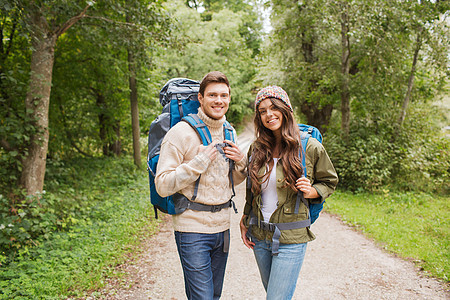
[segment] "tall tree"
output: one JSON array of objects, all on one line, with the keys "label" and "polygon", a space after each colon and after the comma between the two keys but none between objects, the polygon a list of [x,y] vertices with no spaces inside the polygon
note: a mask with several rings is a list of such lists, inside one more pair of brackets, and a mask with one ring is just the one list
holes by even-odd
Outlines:
[{"label": "tall tree", "polygon": [[407,81],[406,90],[400,110],[398,114],[397,123],[397,129],[401,128],[406,118],[408,107],[411,101],[413,87],[417,69],[420,62],[419,56],[424,44],[428,45],[431,51],[431,55],[439,49],[436,44],[436,35],[439,35],[439,26],[435,26],[440,23],[441,14],[447,14],[450,7],[449,1],[419,1],[402,6],[406,13],[416,16],[415,17],[406,19],[401,22],[404,26],[408,27],[410,31],[411,47],[410,47],[412,54],[410,65],[411,64]]},{"label": "tall tree", "polygon": [[337,31],[330,28],[331,20],[326,14],[327,1],[306,1],[296,2],[279,0],[272,2],[272,10],[271,21],[273,28],[270,36],[265,43],[264,52],[267,62],[262,71],[262,77],[265,84],[277,84],[283,86],[287,91],[292,99],[294,106],[298,107],[306,118],[306,122],[319,128],[322,132],[326,131],[333,110],[337,105],[339,97],[339,70],[335,67],[340,64],[337,56],[335,38],[331,40],[327,37]]},{"label": "tall tree", "polygon": [[22,3],[30,30],[30,38],[32,42],[31,71],[31,76],[27,95],[25,101],[27,112],[37,130],[31,137],[28,154],[24,156],[22,164],[22,172],[20,180],[21,186],[26,190],[27,194],[32,195],[43,190],[49,134],[48,131],[48,121],[50,94],[52,82],[52,75],[54,60],[54,51],[58,38],[78,21],[85,16],[86,12],[92,4],[87,4],[82,10],[76,5],[68,7],[67,13],[63,16],[59,15],[60,10],[56,9],[52,9],[45,3],[28,3]]},{"label": "tall tree", "polygon": [[[104,1],[97,3],[82,1],[41,1],[35,2],[17,0],[9,2],[1,2],[0,34],[10,39],[1,38],[0,49],[2,63],[0,67],[0,100],[2,121],[8,124],[0,129],[0,165],[15,170],[16,175],[8,175],[8,182],[14,183],[14,177],[30,195],[42,190],[45,171],[45,161],[48,155],[52,157],[69,157],[73,149],[86,155],[96,155],[99,147],[106,154],[122,152],[123,138],[128,146],[129,115],[123,115],[123,95],[129,91],[129,72],[143,73],[135,78],[138,88],[146,89],[150,69],[151,51],[170,38],[170,26],[161,1],[143,0],[125,1]],[[135,70],[128,68],[128,49],[132,50]],[[127,11],[133,18],[132,22],[126,22]],[[49,146],[49,130],[52,126],[51,144]],[[144,94],[143,98],[147,101],[152,96]],[[23,71],[26,66],[30,66],[31,72]],[[27,94],[21,90],[27,84]],[[13,186],[2,181],[1,186]],[[14,101],[21,96],[25,101]],[[130,32],[136,32],[131,41]],[[133,95],[138,95],[134,89]]]},{"label": "tall tree", "polygon": [[[133,49],[128,45],[127,52],[128,62],[129,80],[130,98],[131,120],[132,128],[133,150],[133,154],[134,162],[137,167],[141,166],[140,138],[139,114],[138,97],[138,93],[136,77],[136,63]],[[131,23],[131,17],[128,12],[126,16],[127,23]]]},{"label": "tall tree", "polygon": [[345,0],[339,3],[341,11],[340,26],[341,24],[341,52],[342,50],[341,59],[341,77],[342,75],[341,84],[341,130],[344,137],[346,140],[348,138],[350,127],[350,89],[349,85],[350,59],[350,40],[349,31],[350,27],[349,4]]},{"label": "tall tree", "polygon": [[138,97],[138,93],[136,77],[136,73],[135,64],[136,64],[132,49],[127,49],[128,55],[129,76],[130,98],[131,119],[132,127],[133,149],[133,154],[134,162],[137,167],[141,167],[141,161],[140,138],[139,114]]},{"label": "tall tree", "polygon": [[[442,54],[442,42],[431,41],[440,35],[437,27],[432,26],[432,21],[445,11],[443,7],[446,1],[405,1],[389,3],[384,1],[372,0],[367,1],[349,0],[336,1],[326,0],[289,1],[284,0],[270,0],[272,8],[271,20],[273,31],[267,40],[264,52],[268,60],[263,70],[262,77],[265,82],[283,85],[292,97],[294,106],[300,107],[308,123],[314,125],[323,131],[328,127],[333,109],[340,108],[340,127],[342,135],[347,137],[352,129],[353,115],[358,118],[355,124],[361,122],[378,130],[387,131],[396,123],[391,120],[401,120],[400,114],[407,112],[401,109],[402,104],[407,104],[414,93],[412,81],[421,62],[438,62],[431,59],[414,60],[416,49],[427,49],[430,57],[437,57],[435,50]],[[443,77],[439,71],[428,75],[436,79]],[[427,28],[427,34],[420,34],[418,28]],[[412,83],[403,91],[398,87],[405,86],[405,82]],[[410,81],[403,76],[405,72],[409,75]],[[441,54],[439,60],[446,61]],[[427,39],[427,46],[422,45]]]},{"label": "tall tree", "polygon": [[418,32],[420,33],[417,33],[417,37],[414,49],[413,59],[411,67],[411,69],[408,80],[407,89],[399,115],[397,123],[399,128],[400,127],[401,127],[404,121],[406,116],[407,110],[411,97],[412,90],[415,76],[418,59],[420,49],[422,45],[422,32]]}]

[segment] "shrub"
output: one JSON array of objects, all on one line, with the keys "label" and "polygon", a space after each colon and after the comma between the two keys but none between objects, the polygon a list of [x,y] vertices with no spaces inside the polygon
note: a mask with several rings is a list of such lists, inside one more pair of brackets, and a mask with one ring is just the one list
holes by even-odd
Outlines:
[{"label": "shrub", "polygon": [[356,137],[352,135],[347,143],[335,135],[327,136],[326,146],[340,179],[339,185],[351,190],[366,190],[371,191],[378,190],[382,185],[386,183],[391,174],[392,168],[392,161],[397,151],[394,146],[388,143],[382,138],[375,135],[371,135],[367,137]]},{"label": "shrub", "polygon": [[449,180],[450,160],[450,140],[440,134],[440,131],[429,130],[436,134],[429,134],[425,132],[420,135],[409,132],[398,133],[394,139],[390,133],[372,133],[369,127],[353,131],[346,142],[337,134],[329,133],[325,140],[325,146],[334,164],[340,179],[340,186],[353,191],[376,191],[386,185],[402,190],[411,191],[436,192],[444,194],[449,192],[450,188]]}]

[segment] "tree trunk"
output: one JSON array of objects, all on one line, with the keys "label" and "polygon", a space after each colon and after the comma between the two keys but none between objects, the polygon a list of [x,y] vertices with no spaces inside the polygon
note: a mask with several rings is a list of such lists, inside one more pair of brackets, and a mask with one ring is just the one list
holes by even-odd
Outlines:
[{"label": "tree trunk", "polygon": [[[320,103],[310,102],[304,100],[301,104],[301,112],[306,116],[307,120],[307,124],[317,127],[322,134],[326,131],[326,127],[329,123],[331,116],[333,108],[333,104],[328,104],[324,106],[320,106]],[[315,49],[316,39],[314,34],[310,35],[306,33],[306,29],[301,32],[301,49],[303,56],[304,61],[309,64],[312,65],[316,64],[318,60],[314,52]],[[318,78],[310,78],[309,91],[313,93],[318,85]],[[299,14],[302,14],[303,7],[299,5]]]},{"label": "tree trunk", "polygon": [[43,190],[49,136],[48,127],[48,116],[52,77],[52,70],[54,62],[54,50],[58,36],[47,31],[48,25],[45,19],[36,11],[31,17],[31,21],[32,30],[31,37],[33,50],[31,60],[31,75],[28,92],[25,101],[27,112],[32,119],[35,127],[37,131],[30,137],[30,144],[27,155],[23,158],[22,165],[23,169],[20,180],[20,184],[26,191],[28,195],[32,195]]},{"label": "tree trunk", "polygon": [[405,119],[407,110],[410,100],[412,90],[414,82],[416,67],[418,59],[419,52],[422,44],[422,31],[420,31],[417,35],[416,44],[415,51],[414,49],[413,63],[411,69],[410,75],[408,81],[408,85],[407,90],[402,106],[397,123],[397,127],[399,128],[402,126]]},{"label": "tree trunk", "polygon": [[341,46],[342,50],[341,61],[341,72],[342,76],[341,89],[341,127],[343,138],[346,139],[348,138],[350,125],[350,100],[349,81],[350,59],[350,52],[349,27],[348,4],[344,3],[341,3],[342,7],[341,20]]},{"label": "tree trunk", "polygon": [[116,137],[114,141],[112,141],[109,145],[109,152],[118,157],[121,153],[121,144],[120,125],[120,121],[116,121],[115,124],[114,126],[113,124],[113,130],[115,134]]},{"label": "tree trunk", "polygon": [[87,5],[80,14],[72,18],[53,31],[38,7],[34,4],[24,9],[28,15],[27,23],[31,28],[30,34],[32,43],[31,70],[30,80],[28,90],[25,101],[26,112],[33,122],[36,130],[30,138],[29,150],[22,160],[22,171],[19,185],[25,189],[28,195],[33,195],[43,190],[49,137],[48,126],[48,119],[50,98],[52,79],[52,71],[54,63],[54,51],[58,37],[65,32],[80,19],[83,18],[90,5]]},{"label": "tree trunk", "polygon": [[[108,106],[106,102],[105,96],[99,91],[95,89],[91,88],[96,98],[96,104],[99,110],[98,116],[99,124],[99,136],[102,143],[102,152],[104,156],[109,156],[114,155],[119,156],[121,152],[120,129],[120,121],[116,120],[116,122],[108,113]],[[111,132],[114,132],[116,138],[112,138]]]},{"label": "tree trunk", "polygon": [[307,124],[314,126],[319,129],[319,130],[323,135],[326,131],[326,127],[329,123],[332,114],[333,108],[333,104],[328,104],[323,107],[319,108],[317,104],[315,103],[303,102],[301,106],[301,112],[306,115],[307,120]]},{"label": "tree trunk", "polygon": [[95,94],[96,98],[96,105],[99,110],[98,116],[99,124],[99,136],[102,143],[102,152],[104,156],[108,156],[109,154],[108,136],[107,131],[108,127],[107,116],[105,112],[106,110],[106,103],[104,95],[99,91],[97,90],[92,89]]},{"label": "tree trunk", "polygon": [[138,99],[136,79],[135,63],[132,51],[128,49],[128,64],[130,75],[129,79],[130,95],[130,100],[131,116],[132,126],[133,148],[133,152],[134,162],[138,169],[141,165],[140,135],[139,116]]}]

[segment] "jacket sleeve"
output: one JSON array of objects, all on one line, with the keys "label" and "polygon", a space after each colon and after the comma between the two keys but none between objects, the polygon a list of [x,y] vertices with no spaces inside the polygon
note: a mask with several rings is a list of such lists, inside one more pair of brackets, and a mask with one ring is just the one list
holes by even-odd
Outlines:
[{"label": "jacket sleeve", "polygon": [[314,174],[308,175],[313,182],[313,186],[317,191],[320,196],[320,199],[314,199],[313,202],[322,202],[331,195],[334,191],[338,183],[338,178],[337,173],[323,145],[314,138],[309,138],[306,152],[313,166]]},{"label": "jacket sleeve", "polygon": [[[189,136],[183,135],[183,125],[179,126],[177,123],[166,135],[162,142],[155,179],[155,184],[158,194],[164,197],[171,195],[183,189],[197,180],[200,175],[205,172],[211,162],[210,158],[203,152],[197,153],[198,149],[197,142],[189,140]],[[195,151],[196,155],[189,161],[185,161],[185,153]],[[197,149],[192,148],[197,146]]]}]

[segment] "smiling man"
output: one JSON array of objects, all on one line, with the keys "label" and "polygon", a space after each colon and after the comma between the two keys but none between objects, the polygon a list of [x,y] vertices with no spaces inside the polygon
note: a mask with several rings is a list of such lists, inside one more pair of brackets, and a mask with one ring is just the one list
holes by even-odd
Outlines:
[{"label": "smiling man", "polygon": [[[223,125],[226,119],[225,114],[228,110],[230,101],[230,87],[227,77],[221,72],[215,71],[207,74],[201,81],[198,97],[200,106],[197,116],[205,123],[211,133],[212,143],[208,146],[203,146],[197,132],[186,122],[180,122],[170,129],[163,140],[155,179],[155,183],[158,193],[164,197],[177,193],[191,200],[196,192],[196,196],[193,201],[201,206],[202,210],[192,209],[186,209],[183,213],[173,216],[173,223],[177,248],[183,269],[187,299],[219,299],[221,295],[228,254],[230,219],[230,200],[232,196],[232,186],[229,179],[229,158],[235,162],[232,174],[235,186],[240,183],[246,178],[246,160],[237,145],[231,141],[225,141]],[[216,145],[224,143],[228,144],[223,150],[225,155],[218,155]],[[195,183],[200,176],[200,182]]]}]

